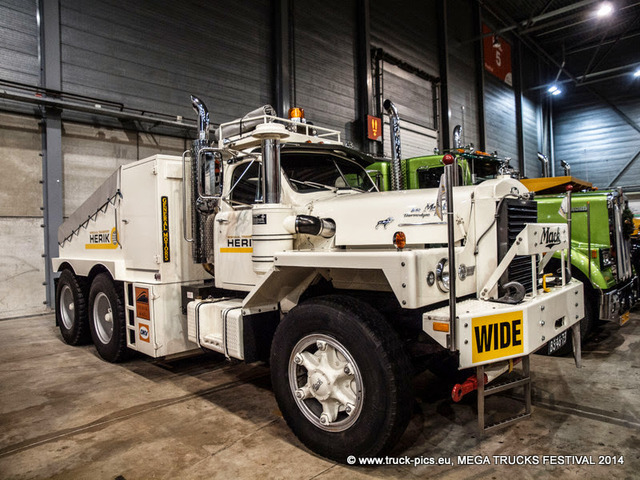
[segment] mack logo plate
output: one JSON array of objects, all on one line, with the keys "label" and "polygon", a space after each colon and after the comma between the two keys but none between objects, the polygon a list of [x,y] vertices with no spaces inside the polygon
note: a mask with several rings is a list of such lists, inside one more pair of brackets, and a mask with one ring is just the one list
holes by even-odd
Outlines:
[{"label": "mack logo plate", "polygon": [[524,353],[523,339],[524,331],[522,311],[511,312],[474,318],[472,320],[472,359],[473,363],[478,363]]}]

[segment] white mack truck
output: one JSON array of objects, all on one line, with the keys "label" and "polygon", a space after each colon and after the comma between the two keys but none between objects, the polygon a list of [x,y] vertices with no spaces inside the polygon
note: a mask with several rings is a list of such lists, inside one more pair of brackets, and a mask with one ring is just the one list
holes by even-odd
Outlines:
[{"label": "white mack truck", "polygon": [[157,359],[205,349],[248,362],[269,361],[274,393],[286,422],[305,445],[321,455],[343,462],[348,455],[375,456],[389,450],[403,433],[412,413],[411,379],[422,359],[454,359],[459,368],[479,367],[463,389],[479,388],[479,403],[489,382],[517,359],[524,358],[579,321],[584,315],[582,284],[574,280],[541,278],[540,272],[553,251],[568,248],[565,224],[536,224],[537,208],[522,183],[506,177],[448,190],[454,208],[444,209],[448,222],[436,216],[438,189],[379,192],[364,168],[375,160],[342,145],[339,132],[307,124],[294,108],[294,119],[277,118],[268,106],[217,128],[217,143],[209,140],[209,114],[203,103],[192,96],[193,107],[199,112],[199,137],[183,158],[159,154],[119,168],[59,229],[60,256],[52,261],[57,272],[56,319],[65,342],[75,346],[91,339],[101,357],[110,362],[123,361],[133,350]]}]

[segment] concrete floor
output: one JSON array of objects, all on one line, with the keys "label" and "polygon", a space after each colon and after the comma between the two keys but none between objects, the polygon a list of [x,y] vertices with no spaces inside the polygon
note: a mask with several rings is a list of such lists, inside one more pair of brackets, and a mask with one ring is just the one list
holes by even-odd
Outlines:
[{"label": "concrete floor", "polygon": [[[607,324],[600,328],[584,353],[584,369],[576,370],[572,358],[531,357],[534,380],[534,409],[532,418],[485,436],[477,431],[474,395],[459,404],[452,404],[447,387],[426,372],[415,380],[416,403],[410,426],[392,455],[396,457],[450,459],[453,465],[435,466],[388,465],[376,467],[351,467],[335,464],[317,456],[303,447],[289,430],[279,413],[270,385],[267,367],[260,365],[231,364],[214,355],[164,363],[140,356],[120,366],[101,361],[92,346],[70,348],[62,342],[52,315],[0,321],[0,478],[156,479],[197,478],[245,479],[430,478],[502,478],[506,475],[521,478],[638,478],[640,467],[640,314],[635,313],[625,328]],[[545,455],[589,456],[597,464],[601,455],[623,457],[624,465],[542,465]],[[503,410],[514,406],[514,398],[496,396],[489,399],[488,407]],[[487,465],[459,465],[457,456],[480,456],[475,460],[491,462]],[[539,465],[499,465],[494,456],[507,456],[506,461],[539,461]]]}]

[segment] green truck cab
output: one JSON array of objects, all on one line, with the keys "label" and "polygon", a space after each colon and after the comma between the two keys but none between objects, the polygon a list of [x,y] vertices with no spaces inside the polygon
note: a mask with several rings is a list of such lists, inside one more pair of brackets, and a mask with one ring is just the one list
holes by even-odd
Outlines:
[{"label": "green truck cab", "polygon": [[[588,335],[595,324],[596,320],[611,321],[623,324],[629,319],[629,310],[638,302],[638,279],[633,270],[631,261],[630,236],[633,229],[630,212],[626,198],[621,190],[599,190],[571,193],[571,256],[572,274],[585,284],[585,316],[581,324],[581,333],[584,339]],[[566,194],[536,195],[539,222],[567,222],[559,212],[561,204]],[[549,342],[549,353],[568,351],[566,335]]]},{"label": "green truck cab", "polygon": [[[628,201],[621,190],[596,190],[572,193],[571,273],[585,284],[585,317],[581,322],[581,337],[585,340],[598,320],[611,321],[623,324],[629,319],[628,311],[638,302],[638,278],[632,267],[630,245],[630,235],[633,229],[632,215],[628,208]],[[450,152],[456,154],[458,167],[458,185],[472,185],[497,176],[505,163],[495,155],[461,149]],[[437,188],[444,170],[443,155],[428,155],[401,160],[405,189]],[[538,222],[566,223],[566,219],[559,212],[562,202],[566,195],[565,186],[570,183],[585,184],[571,177],[554,177],[553,179],[545,178],[520,180],[532,191],[544,191],[549,179],[554,184],[555,190],[563,193],[536,195],[538,210]],[[380,190],[391,190],[390,161],[382,160],[368,166],[367,170]],[[544,353],[561,355],[571,352],[570,338],[565,332],[550,341],[544,349]],[[553,271],[559,263],[560,254],[556,254],[547,267],[546,272]]]},{"label": "green truck cab", "polygon": [[[441,176],[444,172],[443,155],[433,155],[414,157],[400,160],[403,173],[405,189],[438,188]],[[458,170],[457,185],[472,185],[488,179],[496,177],[500,163],[494,156],[481,152],[469,152],[462,149],[456,151]],[[390,162],[386,160],[380,160],[367,167],[368,172],[381,191],[391,190],[391,183]]]}]

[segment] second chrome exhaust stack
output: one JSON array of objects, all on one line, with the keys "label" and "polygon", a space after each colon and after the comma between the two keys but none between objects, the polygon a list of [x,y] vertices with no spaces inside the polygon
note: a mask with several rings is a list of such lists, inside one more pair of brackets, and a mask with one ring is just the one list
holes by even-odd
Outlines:
[{"label": "second chrome exhaust stack", "polygon": [[400,130],[398,110],[394,104],[388,98],[383,102],[383,106],[387,112],[390,118],[390,126],[392,146],[391,180],[391,186],[392,190],[400,190],[404,188],[404,182],[401,161],[401,147]]}]

